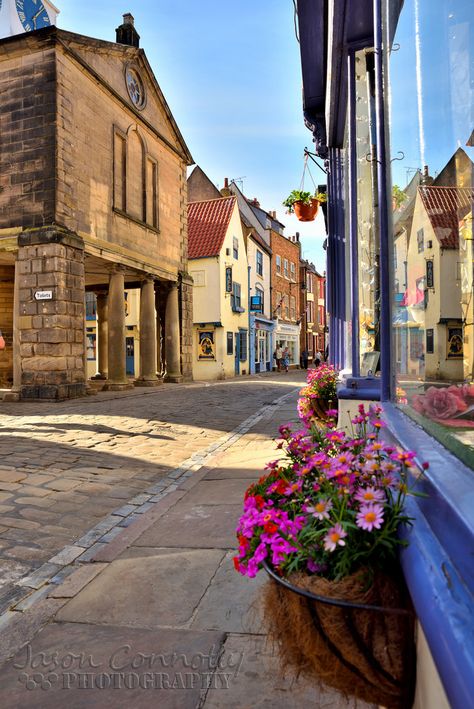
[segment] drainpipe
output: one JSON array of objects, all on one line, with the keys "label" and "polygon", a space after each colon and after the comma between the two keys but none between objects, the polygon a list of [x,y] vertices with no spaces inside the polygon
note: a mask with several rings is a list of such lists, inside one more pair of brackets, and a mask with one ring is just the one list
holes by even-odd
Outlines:
[{"label": "drainpipe", "polygon": [[[248,368],[249,374],[256,373],[252,370],[255,368],[255,362],[252,353],[255,347],[255,331],[252,339],[251,320],[250,302],[251,294],[251,287],[250,283],[251,275],[251,267],[252,266],[248,265],[248,330],[249,343],[248,350]],[[255,323],[255,317],[254,320]]]},{"label": "drainpipe", "polygon": [[391,242],[389,231],[387,170],[387,151],[385,131],[384,78],[384,61],[383,50],[384,46],[382,26],[382,0],[374,0],[374,35],[375,65],[375,96],[376,118],[377,152],[378,202],[380,241],[380,277],[381,353],[381,401],[390,401],[392,385],[392,346],[390,268],[391,253],[390,248]]}]

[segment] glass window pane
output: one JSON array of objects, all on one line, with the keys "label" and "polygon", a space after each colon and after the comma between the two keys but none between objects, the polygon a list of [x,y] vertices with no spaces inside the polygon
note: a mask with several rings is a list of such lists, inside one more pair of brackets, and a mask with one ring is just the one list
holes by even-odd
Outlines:
[{"label": "glass window pane", "polygon": [[394,265],[395,296],[393,317],[398,401],[412,417],[472,466],[474,462],[474,301],[472,221],[474,198],[473,148],[474,64],[474,3],[470,0],[406,0],[396,26],[390,59],[391,157],[403,156],[401,160],[392,160]]}]

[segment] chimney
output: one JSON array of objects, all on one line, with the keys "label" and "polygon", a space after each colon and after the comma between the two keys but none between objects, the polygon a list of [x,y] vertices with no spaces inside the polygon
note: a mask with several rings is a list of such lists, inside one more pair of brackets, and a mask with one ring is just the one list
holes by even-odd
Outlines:
[{"label": "chimney", "polygon": [[251,201],[250,203],[254,206],[258,208],[260,207],[260,204],[256,197],[254,197]]},{"label": "chimney", "polygon": [[295,238],[296,242],[298,242],[299,244],[300,238],[300,233],[298,232],[295,233]]},{"label": "chimney", "polygon": [[224,179],[224,188],[227,189],[228,189],[228,179],[226,176]]},{"label": "chimney", "polygon": [[129,13],[123,14],[123,24],[116,29],[116,42],[125,45],[132,46],[138,48],[139,46],[140,37],[137,32],[134,26],[134,17]]}]

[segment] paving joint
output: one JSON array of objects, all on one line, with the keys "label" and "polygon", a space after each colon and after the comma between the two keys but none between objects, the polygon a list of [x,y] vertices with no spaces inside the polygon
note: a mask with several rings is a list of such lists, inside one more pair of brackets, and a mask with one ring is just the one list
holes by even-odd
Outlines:
[{"label": "paving joint", "polygon": [[16,582],[14,586],[24,589],[29,587],[32,591],[17,601],[0,614],[0,627],[5,628],[24,612],[33,610],[35,605],[45,599],[47,595],[73,573],[88,563],[93,562],[96,555],[121,536],[133,524],[139,522],[170,494],[178,489],[180,483],[184,482],[208,464],[210,460],[230,447],[244,436],[258,422],[273,415],[275,408],[294,395],[294,391],[300,387],[299,383],[283,395],[264,405],[256,412],[201,451],[190,456],[164,477],[109,514],[74,543],[65,547],[36,570]]}]

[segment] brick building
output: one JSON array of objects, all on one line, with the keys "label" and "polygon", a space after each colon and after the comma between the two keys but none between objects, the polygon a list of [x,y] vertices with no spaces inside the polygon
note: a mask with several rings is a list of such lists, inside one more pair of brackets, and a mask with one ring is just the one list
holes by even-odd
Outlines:
[{"label": "brick building", "polygon": [[300,265],[301,299],[301,323],[300,344],[301,352],[307,350],[309,367],[313,363],[316,353],[325,354],[326,342],[326,319],[325,296],[325,276],[320,275],[313,264],[301,259]]},{"label": "brick building", "polygon": [[301,286],[299,265],[301,249],[298,235],[288,238],[284,237],[282,231],[270,230],[272,257],[272,316],[276,321],[274,332],[275,348],[278,344],[283,348],[288,347],[290,354],[290,366],[299,366],[300,362],[301,296]]},{"label": "brick building", "polygon": [[[1,367],[3,386],[13,386],[13,397],[59,399],[83,395],[86,390],[84,304],[86,291],[97,294],[98,374],[109,388],[120,389],[131,385],[125,371],[125,323],[124,290],[137,289],[140,293],[140,364],[136,384],[155,386],[165,375],[170,382],[192,377],[192,282],[187,273],[186,167],[193,161],[141,48],[131,15],[125,15],[115,44],[63,31],[45,21],[42,29],[0,38],[0,134],[0,274],[1,278],[0,325],[6,340]],[[1,17],[13,16],[17,11],[12,0],[3,0]]]}]

